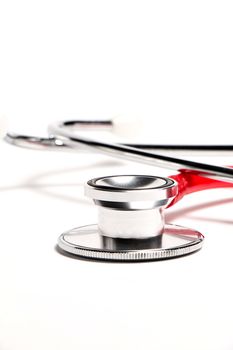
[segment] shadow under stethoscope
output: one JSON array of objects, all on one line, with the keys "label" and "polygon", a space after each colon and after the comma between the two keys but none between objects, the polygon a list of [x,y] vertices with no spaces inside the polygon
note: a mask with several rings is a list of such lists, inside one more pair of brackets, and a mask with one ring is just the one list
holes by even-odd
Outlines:
[{"label": "shadow under stethoscope", "polygon": [[[180,217],[186,216],[187,217],[189,213],[192,213],[196,211],[200,211],[200,210],[209,208],[222,205],[225,205],[233,202],[233,198],[224,198],[226,199],[221,199],[215,200],[210,202],[210,201],[203,203],[190,206],[189,207],[176,210],[171,213],[167,213],[166,216],[166,221],[172,222],[173,221]],[[213,222],[227,224],[231,225],[233,224],[233,220],[222,219],[218,218],[203,217],[195,215],[192,215],[192,220],[197,220]]]},{"label": "shadow under stethoscope", "polygon": [[51,189],[61,188],[78,187],[83,187],[84,182],[80,181],[70,182],[62,182],[54,183],[47,181],[51,178],[66,174],[77,173],[77,180],[81,173],[87,172],[86,171],[95,169],[96,167],[107,168],[115,166],[115,167],[119,167],[120,163],[122,166],[122,163],[110,161],[101,161],[93,164],[66,169],[58,169],[51,171],[44,172],[33,176],[29,178],[25,181],[21,183],[16,185],[6,186],[0,187],[0,192],[28,189],[43,195],[51,197],[59,200],[71,202],[78,203],[85,205],[90,205],[90,201],[84,198],[73,196],[66,194],[62,194],[58,192],[51,191]]}]

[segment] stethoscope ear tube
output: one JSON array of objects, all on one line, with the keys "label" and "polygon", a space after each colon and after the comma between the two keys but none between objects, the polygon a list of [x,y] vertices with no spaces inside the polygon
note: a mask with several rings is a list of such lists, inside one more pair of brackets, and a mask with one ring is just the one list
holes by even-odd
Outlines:
[{"label": "stethoscope ear tube", "polygon": [[198,171],[199,174],[217,180],[233,183],[233,169],[214,165],[201,163],[173,157],[169,157],[165,155],[152,153],[129,146],[87,138],[82,136],[77,135],[66,129],[67,125],[70,126],[71,122],[59,122],[50,126],[49,129],[50,134],[56,139],[69,146],[77,147],[77,145],[85,149],[89,149],[96,152],[106,154],[115,157],[122,158],[151,165],[177,170],[181,172],[185,170]]},{"label": "stethoscope ear tube", "polygon": [[12,144],[24,147],[47,150],[76,151],[88,150],[126,159],[156,166],[177,170],[181,172],[185,170],[198,171],[199,175],[217,180],[233,183],[233,170],[227,167],[223,167],[172,157],[165,155],[152,152],[152,150],[162,151],[175,150],[180,151],[187,150],[204,153],[207,152],[232,152],[233,146],[209,145],[211,146],[173,145],[137,145],[118,144],[110,142],[104,142],[101,140],[96,140],[75,134],[75,131],[79,130],[100,129],[104,128],[108,129],[112,127],[112,120],[101,121],[89,120],[74,120],[72,121],[64,121],[52,124],[49,128],[50,137],[46,138],[33,137],[8,133],[5,138],[6,141]]}]

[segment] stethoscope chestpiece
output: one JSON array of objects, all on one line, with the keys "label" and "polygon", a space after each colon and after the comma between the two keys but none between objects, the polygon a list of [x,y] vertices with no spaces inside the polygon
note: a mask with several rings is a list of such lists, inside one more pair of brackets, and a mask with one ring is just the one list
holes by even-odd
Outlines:
[{"label": "stethoscope chestpiece", "polygon": [[85,187],[85,193],[88,197],[92,198],[98,209],[98,224],[80,227],[64,233],[59,237],[58,246],[64,251],[82,257],[93,259],[128,261],[157,260],[177,257],[189,254],[200,249],[204,238],[202,234],[194,230],[174,225],[164,223],[164,210],[177,194],[177,185],[175,181],[169,178],[145,175],[117,175],[97,178],[88,181]]}]

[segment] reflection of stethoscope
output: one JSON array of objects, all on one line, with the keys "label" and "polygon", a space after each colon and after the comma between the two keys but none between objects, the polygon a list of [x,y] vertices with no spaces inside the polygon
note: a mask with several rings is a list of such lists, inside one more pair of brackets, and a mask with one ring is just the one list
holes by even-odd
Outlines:
[{"label": "reflection of stethoscope", "polygon": [[162,154],[166,151],[179,151],[216,152],[232,151],[232,146],[149,145],[145,144],[120,144],[91,139],[79,135],[75,132],[81,129],[108,129],[113,127],[113,121],[92,121],[67,121],[54,124],[49,127],[49,138],[33,137],[8,133],[5,138],[10,144],[34,149],[74,151],[90,150],[147,164],[176,169],[179,173],[168,178],[145,175],[120,175],[97,178],[88,181],[85,187],[86,195],[92,198],[98,209],[98,225],[93,225],[77,228],[63,234],[59,237],[58,245],[61,250],[81,257],[106,260],[129,261],[154,260],[181,256],[191,253],[200,249],[204,238],[202,234],[194,230],[182,227],[164,223],[164,209],[174,204],[186,194],[206,189],[221,187],[233,187],[233,169],[175,158]]}]

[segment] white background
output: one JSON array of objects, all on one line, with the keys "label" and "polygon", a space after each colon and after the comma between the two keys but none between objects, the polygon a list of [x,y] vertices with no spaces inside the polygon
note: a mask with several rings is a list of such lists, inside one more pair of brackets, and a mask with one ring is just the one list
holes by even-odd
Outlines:
[{"label": "white background", "polygon": [[[185,199],[167,214],[169,221],[198,229],[206,235],[205,245],[201,251],[188,257],[170,261],[135,264],[120,264],[88,262],[64,257],[54,250],[58,235],[69,228],[96,222],[95,208],[83,195],[83,183],[92,177],[114,173],[145,173],[169,175],[171,171],[113,161],[109,158],[100,156],[47,153],[17,149],[1,142],[0,201],[1,212],[0,227],[0,350],[63,349],[145,349],[233,349],[232,256],[233,235],[232,226],[232,190],[216,190],[195,194]],[[46,135],[47,123],[60,118],[108,118],[116,115],[142,117],[147,125],[144,140],[149,136],[155,142],[174,143],[232,143],[233,83],[233,3],[229,1],[9,1],[0,2],[0,110],[8,115],[11,130]],[[233,160],[210,158],[209,162],[232,164]]]}]

